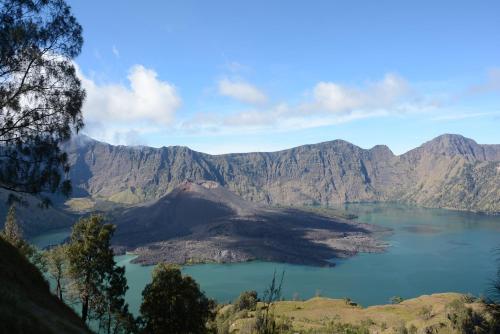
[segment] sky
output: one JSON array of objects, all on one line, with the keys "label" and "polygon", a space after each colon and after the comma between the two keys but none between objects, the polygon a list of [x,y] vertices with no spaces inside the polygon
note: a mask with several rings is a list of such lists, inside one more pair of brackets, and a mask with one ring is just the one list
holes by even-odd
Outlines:
[{"label": "sky", "polygon": [[75,62],[87,96],[83,109],[86,126],[83,132],[96,139],[114,144],[160,146],[180,145],[211,154],[257,151],[272,151],[342,138],[366,149],[381,143],[387,145],[398,155],[444,133],[458,133],[484,144],[500,143],[500,1],[314,1],[195,1],[69,0],[74,14],[83,27],[84,47]]}]

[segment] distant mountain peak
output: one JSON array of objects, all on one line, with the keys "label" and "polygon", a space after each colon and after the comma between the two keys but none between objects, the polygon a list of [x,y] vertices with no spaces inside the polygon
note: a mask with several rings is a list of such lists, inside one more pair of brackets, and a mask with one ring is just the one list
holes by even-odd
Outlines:
[{"label": "distant mountain peak", "polygon": [[457,134],[443,134],[423,144],[421,148],[427,152],[435,154],[448,155],[448,156],[459,155],[474,159],[484,160],[484,151],[481,145],[478,144],[473,140]]}]

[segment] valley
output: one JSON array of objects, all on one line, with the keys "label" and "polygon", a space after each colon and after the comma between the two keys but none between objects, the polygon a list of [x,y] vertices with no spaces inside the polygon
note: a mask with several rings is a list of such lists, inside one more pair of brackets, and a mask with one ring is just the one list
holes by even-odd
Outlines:
[{"label": "valley", "polygon": [[[295,298],[308,299],[318,295],[331,298],[348,297],[363,306],[386,304],[392,296],[400,296],[405,299],[436,293],[448,292],[469,293],[479,296],[489,291],[491,279],[495,274],[495,260],[492,253],[500,242],[500,224],[497,216],[438,209],[428,209],[403,205],[378,203],[380,204],[352,204],[338,208],[349,214],[358,216],[357,221],[386,229],[392,230],[381,239],[389,245],[383,253],[362,253],[352,257],[335,260],[336,267],[325,267],[256,261],[236,263],[219,263],[191,264],[183,266],[183,273],[192,276],[209,296],[221,303],[234,300],[243,290],[255,290],[262,294],[270,281],[274,271],[280,272],[285,271],[283,297],[288,300]],[[142,289],[151,279],[151,272],[154,267],[135,263],[136,255],[129,254],[116,256],[117,265],[125,266],[129,289],[126,296],[132,311],[138,315]],[[49,233],[33,240],[43,246],[63,241],[70,231],[61,231],[54,233]]]}]

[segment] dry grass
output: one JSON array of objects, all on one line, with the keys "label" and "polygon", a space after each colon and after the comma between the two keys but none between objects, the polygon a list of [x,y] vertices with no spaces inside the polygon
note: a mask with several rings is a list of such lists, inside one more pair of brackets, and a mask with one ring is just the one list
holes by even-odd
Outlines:
[{"label": "dry grass", "polygon": [[[331,333],[332,324],[347,324],[367,328],[370,333],[396,333],[403,325],[408,331],[412,327],[422,334],[427,329],[433,328],[436,333],[453,333],[450,322],[447,318],[447,305],[456,300],[463,299],[463,295],[454,293],[426,295],[404,301],[399,304],[380,305],[365,308],[352,304],[348,304],[343,300],[318,297],[303,301],[285,301],[277,302],[274,307],[274,312],[277,318],[285,321],[291,325],[293,329],[290,333]],[[231,327],[232,333],[244,333],[239,330],[247,326],[255,315],[249,312],[248,318],[235,320]],[[468,304],[476,310],[481,310],[482,306],[478,303]]]}]

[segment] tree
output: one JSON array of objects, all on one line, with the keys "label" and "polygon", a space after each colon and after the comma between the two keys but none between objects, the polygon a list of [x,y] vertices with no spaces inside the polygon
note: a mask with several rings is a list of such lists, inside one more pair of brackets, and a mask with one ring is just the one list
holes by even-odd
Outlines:
[{"label": "tree", "polygon": [[24,256],[40,270],[43,271],[45,270],[45,262],[43,257],[37,248],[33,246],[23,239],[23,235],[22,231],[17,222],[16,216],[16,212],[14,204],[12,204],[9,209],[4,226],[4,228],[0,233],[0,237],[1,237],[12,245],[17,248],[20,253]]},{"label": "tree", "polygon": [[190,276],[182,276],[180,269],[176,266],[169,265],[161,263],[157,265],[153,272],[152,278],[152,282],[145,287],[142,293],[143,297],[143,301],[140,308],[140,312],[142,317],[144,333],[152,334],[165,333],[175,334],[188,333],[207,333],[206,322],[214,317],[213,308],[213,302],[206,297],[197,284]]},{"label": "tree", "polygon": [[[43,192],[60,192],[68,196],[71,189],[70,180],[63,180],[63,173],[68,173],[69,167],[66,154],[60,150],[60,144],[70,138],[73,132],[78,132],[83,126],[81,108],[85,97],[85,93],[77,76],[72,60],[80,53],[83,41],[82,36],[82,29],[72,14],[69,6],[62,0],[2,0],[0,4],[0,187],[17,193],[39,194]],[[48,198],[43,196],[43,203],[48,204]]]},{"label": "tree", "polygon": [[92,215],[78,221],[73,227],[69,243],[66,247],[65,254],[68,260],[68,271],[70,280],[78,300],[81,305],[81,317],[84,322],[91,318],[98,321],[100,329],[104,329],[105,333],[135,333],[135,320],[129,311],[124,298],[128,288],[125,273],[125,268],[117,266],[114,260],[114,254],[110,245],[115,226],[103,223],[104,219],[99,215]]},{"label": "tree", "polygon": [[104,282],[112,274],[115,264],[113,257],[113,252],[110,246],[110,241],[114,230],[114,226],[110,224],[103,224],[103,218],[97,215],[93,215],[89,217],[80,219],[73,227],[67,252],[69,263],[69,274],[72,280],[74,288],[81,305],[81,314],[83,322],[87,321],[89,314],[98,309],[105,287]]},{"label": "tree", "polygon": [[1,233],[2,238],[17,248],[22,246],[23,239],[22,232],[17,222],[16,215],[15,205],[13,203],[9,209],[6,218],[5,222],[4,227]]},{"label": "tree", "polygon": [[67,278],[68,263],[67,258],[67,245],[60,245],[55,247],[54,247],[44,253],[45,260],[46,264],[47,272],[56,283],[56,296],[63,302],[63,294],[65,285],[65,281]]},{"label": "tree", "polygon": [[115,333],[124,333],[128,334],[137,332],[136,322],[128,309],[128,305],[125,301],[125,294],[128,289],[127,282],[125,275],[125,267],[115,267],[106,283],[101,312],[102,310],[101,322],[100,327],[104,329],[106,334]]}]

